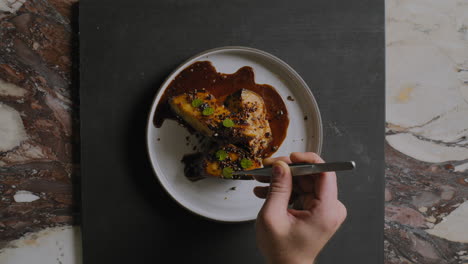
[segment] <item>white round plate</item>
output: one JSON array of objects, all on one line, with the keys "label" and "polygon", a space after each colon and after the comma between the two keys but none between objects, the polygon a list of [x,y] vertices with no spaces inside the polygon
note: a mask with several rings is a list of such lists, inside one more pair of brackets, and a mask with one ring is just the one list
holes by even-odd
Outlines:
[{"label": "white round plate", "polygon": [[[254,69],[256,83],[272,85],[283,98],[289,113],[290,122],[286,138],[274,156],[286,156],[293,152],[312,151],[320,154],[322,142],[322,127],[320,115],[316,102],[308,86],[298,74],[287,64],[271,54],[253,48],[241,47],[222,47],[203,52],[189,59],[172,72],[161,86],[154,100],[148,120],[147,131],[147,144],[150,160],[157,177],[161,184],[174,200],[187,209],[196,214],[214,220],[224,222],[238,222],[254,220],[264,201],[256,198],[252,191],[253,187],[261,184],[255,181],[228,180],[209,178],[194,182],[189,181],[184,175],[184,165],[181,161],[183,155],[194,152],[193,147],[197,140],[185,129],[172,120],[165,120],[161,128],[156,128],[153,123],[156,107],[163,93],[175,76],[188,66],[197,61],[211,61],[218,72],[227,73],[233,73],[243,66],[250,66]],[[288,95],[292,97],[294,101],[287,100]],[[186,137],[190,138],[187,144]],[[235,186],[235,190],[230,189]]]}]

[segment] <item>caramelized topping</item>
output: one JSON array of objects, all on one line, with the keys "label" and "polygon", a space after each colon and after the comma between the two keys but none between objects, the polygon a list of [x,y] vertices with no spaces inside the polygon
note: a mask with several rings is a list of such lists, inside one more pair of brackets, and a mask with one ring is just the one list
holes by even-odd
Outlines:
[{"label": "caramelized topping", "polygon": [[[194,107],[200,107],[202,111],[208,107],[212,107],[215,111],[210,117],[218,114],[216,110],[211,104],[213,97],[219,102],[224,102],[231,95],[243,89],[249,90],[254,92],[262,98],[266,112],[266,119],[269,125],[271,131],[269,135],[271,138],[267,146],[263,151],[262,156],[267,157],[271,156],[276,150],[273,146],[280,146],[286,136],[289,120],[285,104],[281,97],[272,86],[264,84],[255,84],[253,68],[245,66],[241,68],[236,72],[232,74],[228,74],[218,73],[210,61],[199,61],[194,63],[179,73],[169,85],[158,103],[154,123],[156,127],[161,127],[165,119],[169,118],[177,120],[177,117],[171,109],[169,102],[169,98],[183,94],[190,96],[189,105],[196,99],[203,100],[202,104]],[[253,104],[247,106],[246,111],[242,111],[237,120],[240,125],[245,125],[245,120],[258,110],[258,105]],[[235,120],[230,116],[220,114],[217,118],[223,121],[226,117]],[[197,96],[198,91],[204,95]],[[255,117],[249,120],[256,121]]]},{"label": "caramelized topping", "polygon": [[[206,176],[233,178],[234,171],[249,170],[262,167],[261,160],[275,152],[285,137],[289,121],[284,103],[273,87],[266,85],[259,85],[254,82],[254,75],[251,67],[243,67],[233,74],[223,74],[217,73],[211,63],[206,62],[196,62],[180,73],[170,84],[157,107],[157,114],[154,121],[157,127],[161,126],[165,118],[174,118],[173,114],[184,124],[212,140],[211,145],[203,148],[199,154],[186,155],[182,160],[186,165],[185,170],[186,176],[192,180],[198,180]],[[171,112],[164,111],[169,107]]]}]

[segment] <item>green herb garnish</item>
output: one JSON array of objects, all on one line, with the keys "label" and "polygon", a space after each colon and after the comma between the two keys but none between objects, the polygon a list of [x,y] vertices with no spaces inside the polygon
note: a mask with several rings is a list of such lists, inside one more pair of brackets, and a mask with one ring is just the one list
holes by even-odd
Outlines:
[{"label": "green herb garnish", "polygon": [[191,102],[191,104],[192,106],[196,108],[200,107],[203,103],[203,100],[197,98],[195,99]]},{"label": "green herb garnish", "polygon": [[228,155],[226,151],[222,150],[218,150],[215,154],[216,158],[220,161],[222,161],[226,159]]},{"label": "green herb garnish", "polygon": [[224,178],[231,178],[234,176],[232,175],[234,171],[231,167],[225,167],[224,169],[223,167],[222,174]]},{"label": "green herb garnish", "polygon": [[251,160],[244,158],[241,161],[241,167],[245,169],[250,168],[253,164],[253,162]]},{"label": "green herb garnish", "polygon": [[223,126],[230,128],[228,127],[233,127],[234,125],[234,124],[233,120],[232,120],[228,118],[224,119],[222,123],[223,123]]},{"label": "green herb garnish", "polygon": [[206,116],[210,115],[214,113],[214,109],[210,107],[206,108],[202,111],[202,114]]}]

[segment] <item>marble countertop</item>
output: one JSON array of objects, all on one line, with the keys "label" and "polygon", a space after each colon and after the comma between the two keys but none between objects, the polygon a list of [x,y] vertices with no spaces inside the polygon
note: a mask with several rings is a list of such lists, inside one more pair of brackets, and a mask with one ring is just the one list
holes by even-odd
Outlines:
[{"label": "marble countertop", "polygon": [[[386,0],[386,53],[387,57],[386,88],[386,137],[385,242],[385,264],[411,263],[468,263],[468,17],[468,2],[464,0]],[[0,230],[0,263],[81,263],[81,242],[78,218],[79,159],[77,101],[76,60],[76,21],[71,20],[77,8],[77,0],[0,0]]]}]

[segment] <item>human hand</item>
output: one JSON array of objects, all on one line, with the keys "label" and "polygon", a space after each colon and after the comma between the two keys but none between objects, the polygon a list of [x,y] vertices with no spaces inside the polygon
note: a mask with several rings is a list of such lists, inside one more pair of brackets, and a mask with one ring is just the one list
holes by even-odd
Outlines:
[{"label": "human hand", "polygon": [[294,177],[294,190],[298,192],[297,200],[303,210],[289,209],[288,207],[293,188],[293,179],[287,163],[295,162],[320,163],[324,162],[317,154],[310,152],[301,153],[295,152],[288,157],[269,158],[264,160],[264,165],[273,165],[273,176],[269,179],[257,177],[257,181],[270,182],[270,186],[262,187],[258,186],[254,188],[254,192],[257,197],[266,199],[264,204],[257,217],[256,226],[257,245],[266,258],[267,262],[273,264],[280,263],[284,264],[313,263],[318,254],[346,218],[346,208],[337,198],[337,190],[336,175],[333,171],[313,175]]}]

